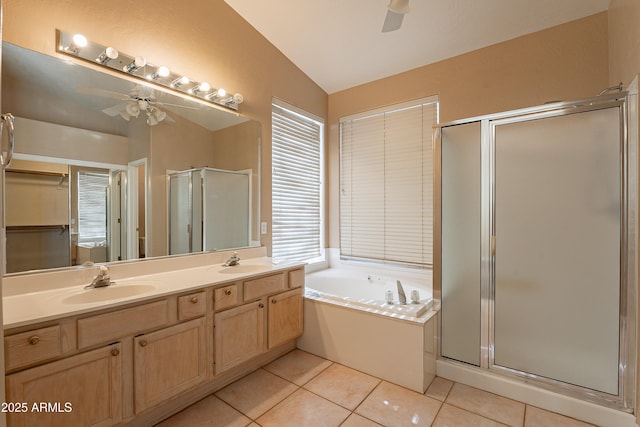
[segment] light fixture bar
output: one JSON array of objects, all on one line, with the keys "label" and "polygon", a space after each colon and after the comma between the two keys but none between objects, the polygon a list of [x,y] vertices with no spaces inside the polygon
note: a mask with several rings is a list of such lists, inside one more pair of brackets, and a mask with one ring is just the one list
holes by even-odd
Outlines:
[{"label": "light fixture bar", "polygon": [[[176,92],[193,97],[206,102],[238,111],[238,105],[242,102],[243,96],[238,93],[232,97],[226,96],[215,96],[222,89],[214,89],[206,82],[197,82],[182,74],[175,73],[166,66],[157,66],[146,62],[143,56],[132,56],[118,51],[114,48],[100,45],[89,40],[78,34],[67,33],[56,29],[56,50],[60,53],[85,60],[97,65],[144,80]],[[158,117],[154,117],[151,121],[153,121]],[[86,41],[85,45],[81,46]]]}]

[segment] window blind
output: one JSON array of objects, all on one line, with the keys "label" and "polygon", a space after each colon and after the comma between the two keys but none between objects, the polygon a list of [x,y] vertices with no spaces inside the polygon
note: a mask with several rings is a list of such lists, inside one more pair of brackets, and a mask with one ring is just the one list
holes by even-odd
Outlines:
[{"label": "window blind", "polygon": [[106,190],[109,184],[109,175],[106,173],[102,173],[83,171],[78,172],[78,242],[101,242],[106,241],[107,205],[107,197]]},{"label": "window blind", "polygon": [[272,257],[302,261],[308,261],[321,256],[321,243],[322,221],[321,208],[322,202],[321,171],[322,123],[297,112],[274,103],[272,109]]},{"label": "window blind", "polygon": [[340,244],[341,256],[422,265],[431,265],[433,261],[433,152],[432,127],[437,121],[437,98],[429,98],[340,119],[341,143]]}]

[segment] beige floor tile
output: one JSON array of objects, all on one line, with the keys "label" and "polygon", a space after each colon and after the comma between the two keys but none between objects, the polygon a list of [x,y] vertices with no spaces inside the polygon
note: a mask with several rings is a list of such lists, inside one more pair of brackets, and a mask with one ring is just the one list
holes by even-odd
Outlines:
[{"label": "beige floor tile", "polygon": [[335,363],[310,381],[304,387],[306,389],[346,408],[352,410],[356,408],[380,382],[379,379],[363,373]]},{"label": "beige floor tile", "polygon": [[527,427],[593,427],[592,424],[587,423],[555,413],[551,412],[535,407],[527,405],[524,426]]},{"label": "beige floor tile", "polygon": [[216,396],[244,414],[254,420],[283,400],[299,388],[295,385],[269,372],[260,369],[231,384],[215,393]]},{"label": "beige floor tile", "polygon": [[330,361],[300,350],[295,349],[264,367],[264,369],[301,386],[317,375],[333,363]]},{"label": "beige floor tile", "polygon": [[406,426],[430,426],[439,410],[441,405],[441,402],[418,393],[390,383],[383,381],[375,389],[356,410],[356,413],[383,425],[387,427]]},{"label": "beige floor tile", "polygon": [[469,411],[514,427],[523,425],[524,420],[525,404],[481,390],[455,382],[446,400],[447,403]]},{"label": "beige floor tile", "polygon": [[256,421],[260,426],[265,427],[337,427],[350,415],[349,411],[312,393],[303,389],[299,389],[275,407],[257,419]]},{"label": "beige floor tile", "polygon": [[449,380],[440,377],[436,377],[432,382],[424,395],[436,399],[440,401],[444,401],[449,393],[453,385],[453,382]]},{"label": "beige floor tile", "polygon": [[444,403],[432,426],[433,427],[504,427],[505,425],[473,413],[464,410]]},{"label": "beige floor tile", "polygon": [[374,422],[357,414],[352,413],[347,419],[340,427],[380,427],[380,424]]},{"label": "beige floor tile", "polygon": [[240,413],[213,395],[211,395],[194,404],[157,425],[157,427],[191,427],[195,426],[204,427],[244,427],[250,424],[251,420]]}]

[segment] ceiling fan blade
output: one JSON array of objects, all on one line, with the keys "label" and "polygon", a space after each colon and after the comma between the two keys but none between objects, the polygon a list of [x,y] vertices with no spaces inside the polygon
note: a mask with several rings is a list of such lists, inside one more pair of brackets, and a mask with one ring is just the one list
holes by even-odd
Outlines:
[{"label": "ceiling fan blade", "polygon": [[127,94],[126,94],[90,87],[80,87],[76,88],[76,92],[92,95],[107,97],[120,100],[129,100],[132,98]]},{"label": "ceiling fan blade", "polygon": [[405,14],[394,12],[388,9],[386,16],[382,29],[382,32],[389,32],[397,30],[400,28]]},{"label": "ceiling fan blade", "polygon": [[122,104],[118,104],[104,109],[101,111],[112,117],[114,117],[120,115],[120,114],[123,109],[123,105]]}]

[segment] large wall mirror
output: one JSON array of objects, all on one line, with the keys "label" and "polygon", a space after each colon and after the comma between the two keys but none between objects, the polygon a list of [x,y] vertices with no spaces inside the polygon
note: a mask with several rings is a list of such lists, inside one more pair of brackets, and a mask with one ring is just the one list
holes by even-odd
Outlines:
[{"label": "large wall mirror", "polygon": [[237,114],[143,82],[98,71],[89,67],[29,50],[4,42],[2,46],[2,107],[16,116],[16,142],[13,162],[5,172],[6,256],[7,274],[101,262],[108,262],[259,245],[260,145],[260,124]]}]

